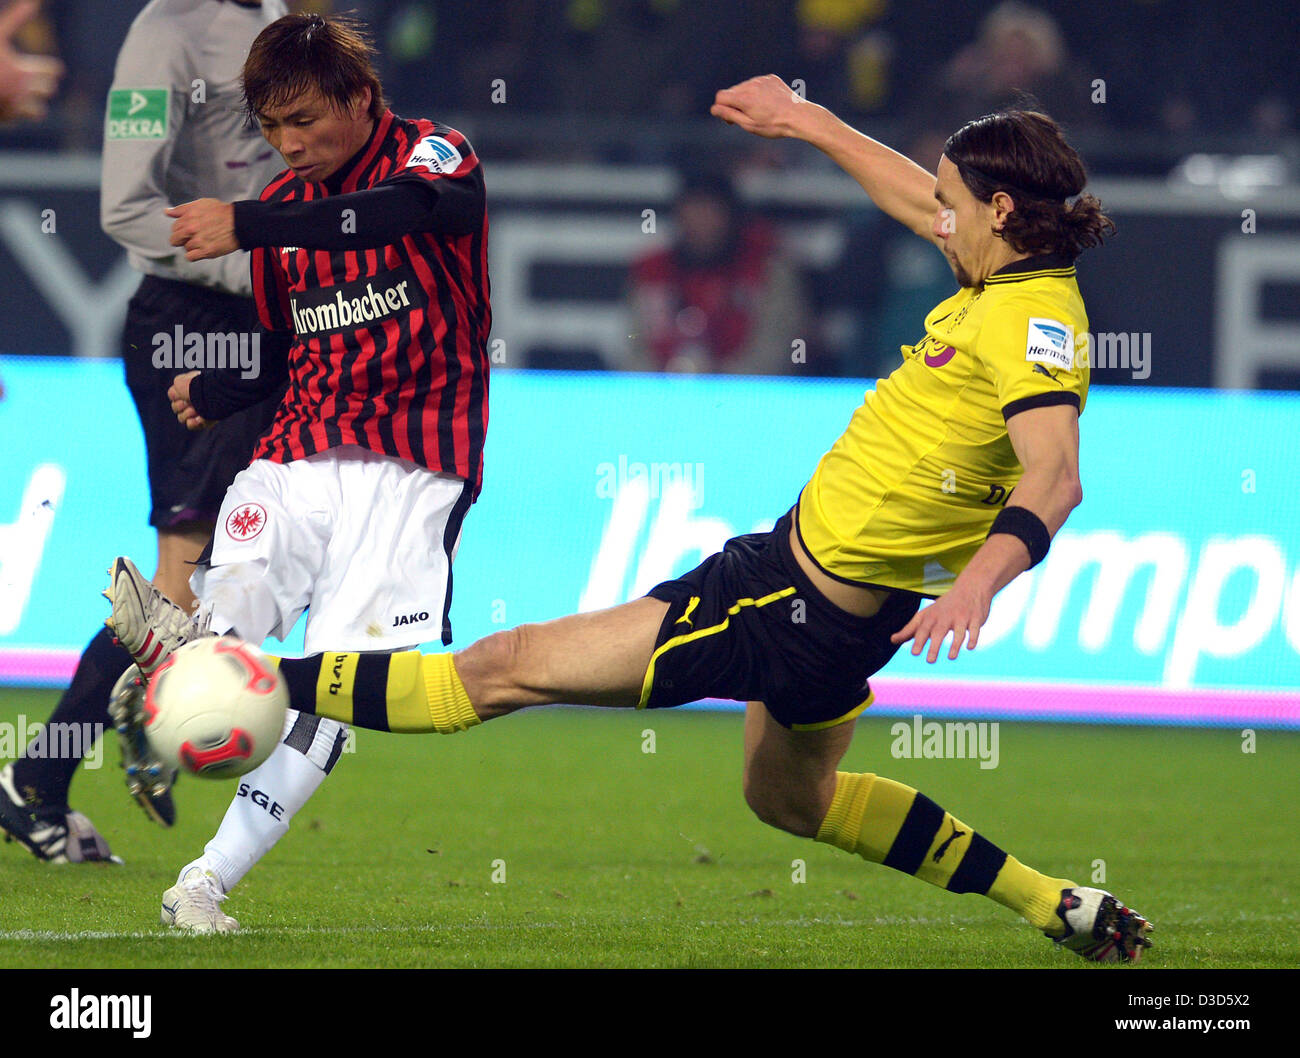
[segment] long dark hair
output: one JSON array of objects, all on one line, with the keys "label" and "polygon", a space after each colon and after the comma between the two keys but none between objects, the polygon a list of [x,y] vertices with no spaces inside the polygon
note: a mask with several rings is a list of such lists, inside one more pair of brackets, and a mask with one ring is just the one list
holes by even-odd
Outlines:
[{"label": "long dark hair", "polygon": [[381,84],[373,66],[375,51],[363,23],[345,16],[324,17],[317,14],[289,14],[266,26],[256,37],[244,65],[242,77],[244,110],[250,121],[256,122],[259,114],[270,108],[283,106],[314,88],[339,111],[345,110],[366,86],[372,91],[368,116],[378,121],[386,109]]},{"label": "long dark hair", "polygon": [[1093,195],[1082,193],[1088,177],[1082,160],[1052,119],[1039,111],[1014,109],[981,117],[964,125],[946,141],[944,154],[956,165],[965,185],[979,201],[989,203],[996,192],[1005,190],[1016,205],[1000,235],[1019,253],[1055,253],[1074,261],[1084,249],[1100,245],[1104,237],[1114,233],[1116,227]]}]

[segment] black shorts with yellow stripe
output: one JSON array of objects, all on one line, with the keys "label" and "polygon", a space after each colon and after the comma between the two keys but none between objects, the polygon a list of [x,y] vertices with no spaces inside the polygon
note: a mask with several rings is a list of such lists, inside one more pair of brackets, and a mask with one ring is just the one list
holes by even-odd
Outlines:
[{"label": "black shorts with yellow stripe", "polygon": [[739,536],[682,578],[658,584],[647,595],[669,603],[644,682],[639,708],[663,708],[707,698],[762,701],[777,722],[794,730],[820,729],[851,720],[872,703],[868,677],[880,669],[898,649],[889,638],[905,626],[918,609],[921,597],[907,592],[892,592],[876,616],[859,618],[833,605],[818,591],[795,561],[788,539],[792,516],[787,512],[771,532]]}]

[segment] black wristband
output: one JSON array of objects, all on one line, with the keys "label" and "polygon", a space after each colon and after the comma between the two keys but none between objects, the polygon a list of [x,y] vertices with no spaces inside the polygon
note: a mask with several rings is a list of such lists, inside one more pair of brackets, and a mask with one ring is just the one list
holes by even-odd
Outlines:
[{"label": "black wristband", "polygon": [[989,531],[989,536],[999,533],[1014,535],[1024,543],[1029,553],[1030,563],[1028,568],[1032,569],[1047,555],[1051,541],[1051,537],[1045,525],[1040,518],[1027,508],[1016,506],[1009,506],[1003,508],[996,517]]}]

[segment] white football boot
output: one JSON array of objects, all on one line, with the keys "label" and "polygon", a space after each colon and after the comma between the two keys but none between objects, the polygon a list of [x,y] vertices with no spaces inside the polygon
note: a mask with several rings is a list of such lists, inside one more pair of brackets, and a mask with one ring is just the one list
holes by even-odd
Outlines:
[{"label": "white football boot", "polygon": [[176,884],[163,893],[161,905],[161,923],[166,926],[198,933],[234,932],[239,929],[238,921],[222,912],[219,904],[227,898],[214,874],[197,866],[190,866],[183,870]]},{"label": "white football boot", "polygon": [[109,569],[110,583],[104,594],[112,604],[112,613],[105,623],[116,639],[132,655],[146,683],[175,649],[193,640],[213,635],[209,627],[212,614],[201,607],[193,616],[171,600],[144,578],[129,559],[119,556]]}]

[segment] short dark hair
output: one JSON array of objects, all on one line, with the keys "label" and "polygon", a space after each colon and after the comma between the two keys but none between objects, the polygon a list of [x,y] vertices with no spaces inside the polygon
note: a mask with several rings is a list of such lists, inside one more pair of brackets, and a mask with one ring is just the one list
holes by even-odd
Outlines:
[{"label": "short dark hair", "polygon": [[1006,191],[1016,205],[1000,235],[1019,253],[1056,253],[1074,261],[1085,248],[1100,245],[1104,237],[1115,232],[1115,226],[1094,196],[1082,193],[1088,177],[1081,157],[1066,141],[1061,129],[1048,115],[1037,111],[1013,109],[980,117],[964,125],[946,141],[944,153],[957,168],[965,185],[980,202],[990,202],[997,191]]},{"label": "short dark hair", "polygon": [[378,121],[387,107],[374,65],[375,50],[363,22],[346,16],[325,17],[317,14],[289,14],[266,26],[254,40],[242,70],[243,110],[250,121],[256,122],[260,114],[269,108],[282,106],[313,89],[339,111],[346,109],[365,87],[371,90],[369,116]]}]

